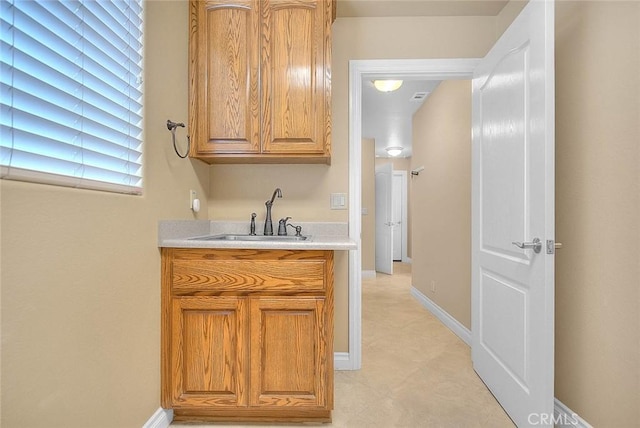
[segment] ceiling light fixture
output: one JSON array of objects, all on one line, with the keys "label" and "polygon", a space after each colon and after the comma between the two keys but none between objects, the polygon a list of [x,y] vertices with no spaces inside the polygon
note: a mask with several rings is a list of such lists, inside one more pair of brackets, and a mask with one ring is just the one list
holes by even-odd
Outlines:
[{"label": "ceiling light fixture", "polygon": [[374,87],[379,91],[384,92],[390,92],[394,91],[398,89],[402,86],[403,82],[402,80],[373,80]]},{"label": "ceiling light fixture", "polygon": [[393,157],[397,156],[401,154],[404,148],[395,146],[393,147],[387,147],[385,150],[387,151],[388,155]]}]

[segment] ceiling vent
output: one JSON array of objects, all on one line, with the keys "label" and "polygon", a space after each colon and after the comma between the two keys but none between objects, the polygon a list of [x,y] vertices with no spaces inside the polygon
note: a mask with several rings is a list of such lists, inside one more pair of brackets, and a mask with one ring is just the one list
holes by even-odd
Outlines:
[{"label": "ceiling vent", "polygon": [[411,98],[411,101],[422,101],[427,97],[428,93],[429,92],[417,92],[413,94]]}]

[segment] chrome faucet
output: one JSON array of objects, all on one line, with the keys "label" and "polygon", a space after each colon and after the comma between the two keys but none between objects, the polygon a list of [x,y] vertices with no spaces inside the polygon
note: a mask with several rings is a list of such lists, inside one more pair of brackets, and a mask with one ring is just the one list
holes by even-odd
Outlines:
[{"label": "chrome faucet", "polygon": [[272,196],[271,200],[265,202],[267,212],[265,221],[264,230],[264,235],[269,236],[273,236],[273,228],[271,214],[271,210],[274,200],[277,196],[278,198],[282,198],[282,193],[280,188],[276,188]]}]

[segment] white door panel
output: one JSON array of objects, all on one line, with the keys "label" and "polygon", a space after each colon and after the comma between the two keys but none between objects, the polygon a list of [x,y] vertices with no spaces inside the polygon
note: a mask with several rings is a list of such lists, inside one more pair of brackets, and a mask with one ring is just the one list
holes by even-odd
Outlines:
[{"label": "white door panel", "polygon": [[[553,1],[531,0],[477,68],[473,81],[472,217],[472,358],[475,369],[518,427],[549,419],[553,412],[553,388],[554,254],[546,254],[545,241],[554,239],[554,140]],[[519,249],[512,242],[532,242],[535,237],[542,241],[542,249],[538,254],[532,249]]]},{"label": "white door panel", "polygon": [[376,214],[376,228],[375,249],[376,271],[388,274],[393,274],[393,241],[392,206],[392,185],[393,175],[392,164],[389,163],[376,167],[375,172]]},{"label": "white door panel", "polygon": [[392,217],[393,229],[392,233],[393,241],[393,255],[392,257],[394,261],[398,261],[402,260],[402,233],[403,203],[404,203],[402,195],[403,177],[395,172],[393,172],[392,211]]}]

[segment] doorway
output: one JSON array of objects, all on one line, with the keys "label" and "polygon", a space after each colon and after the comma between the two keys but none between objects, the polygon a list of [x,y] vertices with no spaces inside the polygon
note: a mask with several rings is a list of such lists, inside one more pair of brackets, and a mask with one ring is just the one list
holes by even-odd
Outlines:
[{"label": "doorway", "polygon": [[[463,79],[471,79],[480,59],[438,59],[435,60],[350,60],[349,84],[349,203],[352,208],[349,212],[349,225],[350,237],[360,244],[361,240],[361,200],[362,178],[361,174],[362,138],[362,122],[361,89],[363,80],[393,76],[404,79],[440,80]],[[349,353],[348,360],[341,363],[341,368],[356,370],[361,368],[362,337],[361,326],[361,249],[349,253]]]}]

